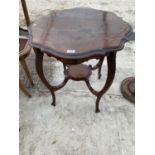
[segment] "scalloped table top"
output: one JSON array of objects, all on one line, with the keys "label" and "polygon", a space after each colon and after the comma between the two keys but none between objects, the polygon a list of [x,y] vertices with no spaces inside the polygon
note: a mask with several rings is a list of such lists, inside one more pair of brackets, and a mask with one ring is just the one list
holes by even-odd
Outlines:
[{"label": "scalloped table top", "polygon": [[31,24],[29,28],[28,28],[30,35],[29,41],[32,46],[38,48],[51,54],[66,56],[69,55],[86,55],[92,52],[94,54],[99,54],[107,52],[117,51],[122,49],[124,47],[124,43],[128,40],[126,38],[132,31],[131,26],[113,13],[89,8],[75,8],[59,11],[53,11],[48,15],[43,17]]}]

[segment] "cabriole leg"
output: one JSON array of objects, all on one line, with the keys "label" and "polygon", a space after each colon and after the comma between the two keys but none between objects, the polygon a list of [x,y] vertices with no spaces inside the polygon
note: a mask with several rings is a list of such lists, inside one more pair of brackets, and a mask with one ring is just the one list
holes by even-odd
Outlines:
[{"label": "cabriole leg", "polygon": [[56,98],[55,95],[55,91],[56,91],[63,87],[64,85],[65,87],[65,85],[69,79],[67,75],[65,75],[65,78],[63,82],[59,85],[55,86],[51,86],[48,81],[47,81],[43,72],[43,59],[44,53],[41,52],[38,48],[34,48],[34,49],[36,56],[36,69],[39,76],[41,80],[50,91],[53,99],[52,105],[54,106],[56,105],[55,102]]},{"label": "cabriole leg", "polygon": [[99,107],[99,103],[102,96],[104,95],[111,85],[113,81],[115,75],[116,65],[116,54],[117,53],[114,52],[110,53],[107,57],[107,64],[108,70],[107,79],[105,84],[101,90],[99,91],[97,91],[92,88],[88,79],[86,80],[85,81],[88,88],[96,97],[97,95],[96,104],[95,111],[96,113],[100,112]]},{"label": "cabriole leg", "polygon": [[100,111],[99,108],[99,102],[104,93],[108,90],[112,83],[115,75],[116,67],[116,53],[114,52],[112,53],[110,53],[107,57],[108,72],[107,79],[105,84],[102,90],[98,93],[96,101],[96,110],[94,111],[98,112]]},{"label": "cabriole leg", "polygon": [[102,74],[101,75],[101,70],[104,58],[104,57],[100,59],[99,62],[98,75],[98,79],[100,79]]},{"label": "cabriole leg", "polygon": [[42,81],[45,85],[50,91],[52,95],[53,100],[52,105],[55,106],[55,94],[53,89],[50,85],[48,81],[46,79],[43,72],[43,58],[44,54],[41,52],[40,51],[40,50],[35,48],[34,50],[36,55],[36,62],[35,60],[36,65],[36,69],[39,76]]}]

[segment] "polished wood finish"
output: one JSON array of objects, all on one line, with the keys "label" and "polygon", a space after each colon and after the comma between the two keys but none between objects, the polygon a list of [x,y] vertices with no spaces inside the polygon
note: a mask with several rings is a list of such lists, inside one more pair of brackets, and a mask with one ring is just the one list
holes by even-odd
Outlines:
[{"label": "polished wood finish", "polygon": [[[60,11],[53,11],[48,15],[41,18],[29,26],[28,30],[30,34],[29,39],[29,44],[33,47],[36,55],[36,66],[37,72],[39,76],[42,81],[50,91],[52,95],[53,100],[52,105],[55,105],[55,92],[61,88],[66,84],[69,79],[72,79],[76,81],[83,80],[86,84],[91,92],[97,97],[96,102],[96,106],[95,111],[99,113],[99,104],[100,100],[104,93],[108,90],[112,83],[115,75],[116,65],[116,52],[124,48],[124,43],[128,41],[129,36],[131,36],[132,30],[131,26],[113,13],[104,11],[87,8],[76,8]],[[43,72],[43,58],[44,54],[55,57],[56,58],[63,63],[64,71],[64,80],[59,86],[54,86],[50,85]],[[100,80],[101,74],[101,68],[105,57],[107,59],[107,63],[108,71],[106,83],[100,91],[97,91],[92,88],[89,80],[92,70],[98,69],[98,77]],[[98,59],[98,63],[94,66],[89,65],[85,67],[82,63],[91,59]]]},{"label": "polished wood finish", "polygon": [[[76,8],[60,11],[54,11],[50,14],[41,18],[41,19],[35,22],[29,27],[30,37],[30,44],[34,47],[39,48],[43,51],[47,53],[58,57],[64,59],[79,59],[85,57],[89,57],[89,58],[93,57],[97,55],[104,55],[109,52],[113,51],[117,51],[122,49],[127,39],[126,38],[132,31],[132,29],[128,23],[124,22],[121,18],[116,16],[114,13],[101,11],[102,10],[96,10],[88,8]],[[75,53],[67,53],[68,50],[75,50]]]},{"label": "polished wood finish", "polygon": [[91,74],[91,68],[88,66],[83,64],[79,64],[77,65],[73,65],[69,66],[67,70],[68,74],[68,75],[70,78],[71,79],[76,81],[80,81],[83,80],[88,79]]}]

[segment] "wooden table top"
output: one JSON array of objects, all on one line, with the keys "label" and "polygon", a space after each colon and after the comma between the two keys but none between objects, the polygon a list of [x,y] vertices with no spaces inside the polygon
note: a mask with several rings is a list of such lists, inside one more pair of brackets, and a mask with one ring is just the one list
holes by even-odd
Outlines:
[{"label": "wooden table top", "polygon": [[127,41],[127,37],[132,31],[131,26],[113,13],[89,8],[75,8],[59,11],[53,11],[48,15],[41,18],[30,25],[28,29],[30,34],[29,42],[32,47],[38,48],[47,53],[54,55],[58,57],[65,57],[69,58],[90,56],[97,55],[101,55],[106,53],[120,50],[124,47],[124,43]]}]

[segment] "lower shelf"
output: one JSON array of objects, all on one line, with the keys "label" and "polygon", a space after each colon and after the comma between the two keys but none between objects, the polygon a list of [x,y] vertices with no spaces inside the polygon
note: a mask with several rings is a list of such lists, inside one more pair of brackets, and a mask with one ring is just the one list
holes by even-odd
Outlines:
[{"label": "lower shelf", "polygon": [[92,72],[90,67],[86,65],[82,64],[78,64],[80,65],[72,65],[68,67],[67,72],[68,75],[70,79],[77,81],[84,80],[88,79]]}]

